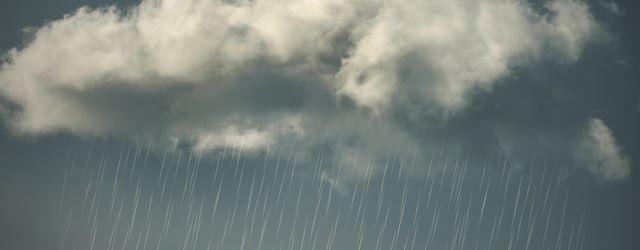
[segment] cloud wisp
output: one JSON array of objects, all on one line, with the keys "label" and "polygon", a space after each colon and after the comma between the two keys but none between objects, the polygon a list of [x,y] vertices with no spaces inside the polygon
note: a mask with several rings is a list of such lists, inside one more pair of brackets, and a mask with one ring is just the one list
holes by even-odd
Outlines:
[{"label": "cloud wisp", "polygon": [[589,121],[587,130],[585,131],[583,140],[580,143],[576,152],[576,157],[580,163],[595,175],[603,180],[612,181],[623,179],[629,175],[631,167],[629,158],[623,154],[622,150],[616,141],[611,131],[601,119],[594,118]]}]

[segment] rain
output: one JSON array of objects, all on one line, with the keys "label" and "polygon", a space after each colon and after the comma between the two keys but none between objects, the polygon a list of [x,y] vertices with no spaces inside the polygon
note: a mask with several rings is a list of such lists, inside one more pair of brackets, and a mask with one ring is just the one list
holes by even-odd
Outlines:
[{"label": "rain", "polygon": [[[365,178],[338,185],[330,180],[348,171],[327,147],[316,150],[311,164],[298,159],[300,152],[295,142],[280,141],[261,152],[244,153],[242,148],[225,148],[212,152],[202,152],[181,148],[154,150],[138,143],[123,143],[118,151],[108,150],[97,152],[98,147],[68,152],[66,173],[61,181],[59,213],[67,220],[60,227],[60,249],[156,249],[313,249],[527,249],[581,249],[589,239],[584,218],[589,214],[588,208],[580,205],[585,197],[578,186],[573,186],[567,180],[566,169],[550,160],[540,160],[538,154],[532,154],[526,165],[516,163],[508,153],[490,149],[486,155],[477,157],[462,150],[448,150],[440,148],[424,152],[404,148],[400,151],[391,151],[379,165],[373,163],[374,157],[363,155],[357,157],[358,166],[366,171]],[[416,153],[429,158],[421,165],[416,164]]]}]

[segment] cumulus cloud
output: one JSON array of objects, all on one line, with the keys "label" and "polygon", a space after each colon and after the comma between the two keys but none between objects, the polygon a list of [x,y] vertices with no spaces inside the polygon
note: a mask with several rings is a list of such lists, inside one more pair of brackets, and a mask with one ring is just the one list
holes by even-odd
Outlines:
[{"label": "cumulus cloud", "polygon": [[610,181],[620,180],[626,178],[630,172],[630,160],[622,153],[622,149],[618,145],[610,129],[604,123],[601,119],[594,118],[589,121],[587,129],[576,153],[576,159],[595,175],[600,178]]},{"label": "cumulus cloud", "polygon": [[[421,146],[420,139],[393,120],[398,112],[412,113],[419,125],[426,119],[442,119],[463,113],[473,97],[490,91],[496,83],[517,68],[523,68],[540,61],[572,62],[578,59],[585,46],[598,37],[602,29],[584,2],[572,0],[550,0],[542,10],[517,0],[387,1],[306,0],[218,1],[184,0],[145,0],[133,9],[122,10],[112,7],[93,9],[84,8],[36,29],[24,47],[8,51],[0,72],[0,94],[17,107],[10,121],[19,132],[30,134],[61,132],[93,136],[137,136],[156,137],[160,134],[188,141],[198,150],[213,150],[223,147],[240,147],[255,150],[263,149],[282,136],[310,144],[332,142],[339,147],[372,155],[387,152],[389,147]],[[353,155],[341,156],[346,165],[354,165]],[[371,174],[352,171],[357,176]]]},{"label": "cumulus cloud", "polygon": [[420,106],[446,113],[459,111],[465,107],[470,96],[476,92],[488,91],[498,79],[508,74],[512,69],[546,57],[547,53],[556,54],[562,60],[575,61],[584,46],[600,29],[584,3],[572,1],[552,1],[546,7],[550,14],[540,14],[531,9],[526,3],[518,1],[395,1],[380,9],[364,32],[356,32],[355,47],[344,61],[339,73],[339,93],[348,96],[361,106],[380,112],[392,105],[404,105],[408,102],[416,102]]}]

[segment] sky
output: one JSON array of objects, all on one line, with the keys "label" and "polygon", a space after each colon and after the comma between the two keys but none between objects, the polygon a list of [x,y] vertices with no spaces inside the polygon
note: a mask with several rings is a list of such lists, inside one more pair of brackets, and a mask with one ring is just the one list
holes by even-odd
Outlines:
[{"label": "sky", "polygon": [[0,3],[0,243],[2,249],[484,249],[638,249],[640,228],[640,182],[638,173],[640,112],[639,38],[636,27],[639,4],[634,1],[586,0],[519,1],[515,0],[393,1],[299,0],[225,1],[205,0],[81,1],[8,0]]}]

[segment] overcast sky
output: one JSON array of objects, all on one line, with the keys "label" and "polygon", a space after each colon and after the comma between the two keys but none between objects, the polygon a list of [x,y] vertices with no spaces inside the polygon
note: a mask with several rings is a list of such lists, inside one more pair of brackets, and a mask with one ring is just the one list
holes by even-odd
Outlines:
[{"label": "overcast sky", "polygon": [[0,245],[2,249],[510,249],[638,249],[640,228],[640,182],[637,169],[640,158],[640,71],[637,28],[639,5],[634,1],[589,0],[361,1],[326,0],[262,1],[170,0],[120,1],[45,0],[8,1],[0,2]]}]

